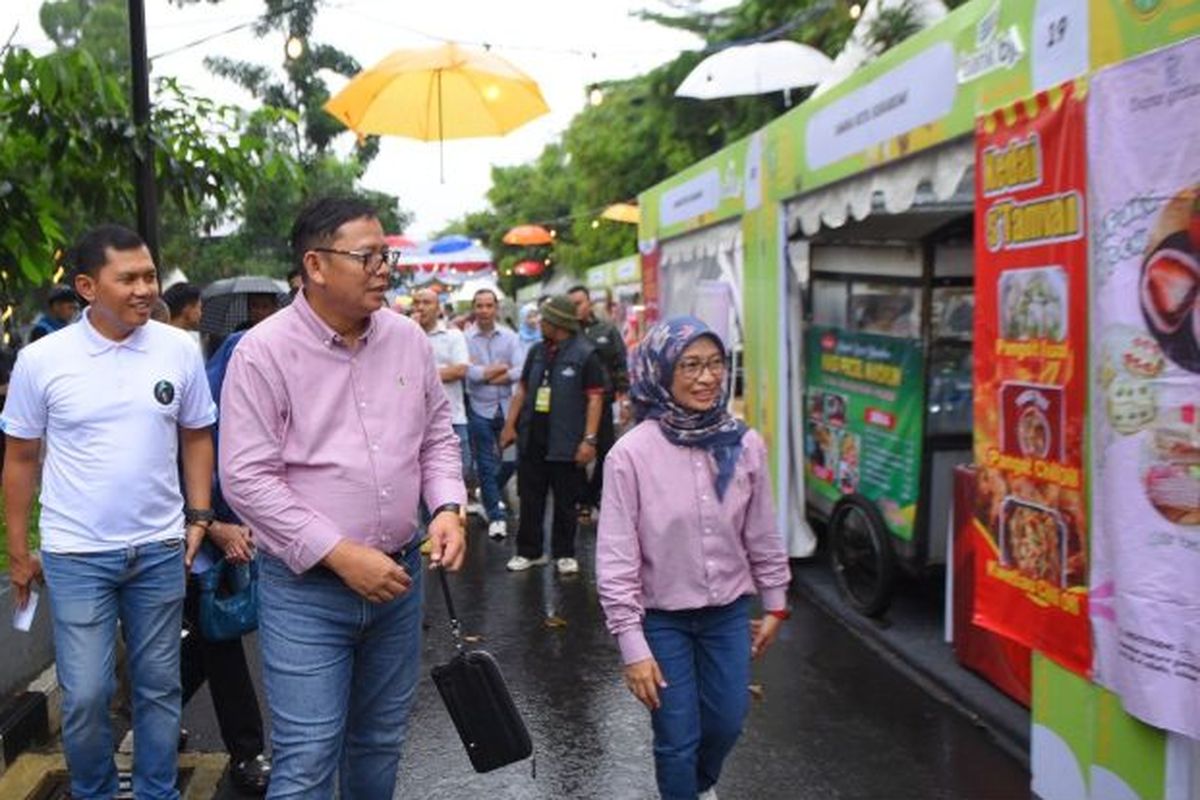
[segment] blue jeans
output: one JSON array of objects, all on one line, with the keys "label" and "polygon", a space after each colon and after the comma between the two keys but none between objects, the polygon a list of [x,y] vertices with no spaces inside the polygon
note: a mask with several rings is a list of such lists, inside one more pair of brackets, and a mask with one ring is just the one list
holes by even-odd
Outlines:
[{"label": "blue jeans", "polygon": [[489,419],[468,410],[468,421],[471,443],[476,459],[477,473],[486,515],[489,521],[505,520],[505,516],[500,508],[501,492],[516,469],[516,462],[502,462],[502,456],[499,445],[499,436],[504,424],[503,416],[499,416]]},{"label": "blue jeans", "polygon": [[109,705],[115,686],[115,651],[118,618],[125,638],[133,695],[133,730],[135,740],[133,790],[137,798],[179,798],[176,787],[177,753],[181,712],[180,647],[185,580],[182,542],[178,539],[98,553],[79,554],[41,553],[50,596],[58,679],[63,690],[63,740],[73,799],[112,798],[119,789]]},{"label": "blue jeans", "polygon": [[664,800],[693,800],[717,782],[724,761],[740,735],[749,704],[750,636],[747,596],[728,605],[683,611],[647,611],[644,622],[644,634],[668,686],[660,691],[661,707],[652,713],[656,777],[659,791]]},{"label": "blue jeans", "polygon": [[272,769],[268,798],[333,798],[335,772],[342,800],[372,800],[392,797],[401,751],[420,670],[422,567],[419,549],[414,547],[400,563],[414,580],[408,592],[388,603],[374,604],[356,595],[333,573],[320,566],[298,576],[278,559],[263,554],[260,570],[260,613],[259,632],[266,694],[271,715]]},{"label": "blue jeans", "polygon": [[471,484],[474,478],[474,466],[470,441],[469,428],[468,424],[455,424],[451,426],[459,440],[460,446],[460,455],[462,463],[462,471],[464,483]]}]

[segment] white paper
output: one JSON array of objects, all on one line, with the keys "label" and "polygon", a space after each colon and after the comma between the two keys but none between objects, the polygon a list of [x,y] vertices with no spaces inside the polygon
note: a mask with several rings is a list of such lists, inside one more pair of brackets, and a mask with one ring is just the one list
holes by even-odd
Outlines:
[{"label": "white paper", "polygon": [[24,632],[29,632],[31,628],[39,598],[39,593],[35,590],[31,590],[26,606],[22,609],[14,606],[13,613],[13,625],[14,629]]}]

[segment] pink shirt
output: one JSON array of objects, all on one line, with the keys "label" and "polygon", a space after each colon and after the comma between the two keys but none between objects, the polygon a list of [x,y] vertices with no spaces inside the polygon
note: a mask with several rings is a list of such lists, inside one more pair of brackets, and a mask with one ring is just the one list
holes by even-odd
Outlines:
[{"label": "pink shirt", "polygon": [[220,408],[220,478],[226,499],[253,531],[260,547],[299,573],[321,561],[343,537],[391,553],[411,542],[418,525],[418,502],[423,497],[430,510],[448,502],[465,503],[459,444],[451,426],[450,409],[425,332],[412,320],[385,309],[372,314],[367,331],[354,351],[316,315],[301,291],[292,303],[248,332],[233,353],[223,385]]},{"label": "pink shirt", "polygon": [[596,557],[598,590],[609,630],[617,639],[626,665],[652,656],[641,627],[645,609],[680,610],[726,605],[743,595],[758,591],[766,610],[784,610],[790,571],[785,544],[776,523],[765,444],[757,431],[747,431],[733,479],[719,502],[714,487],[715,462],[704,449],[677,446],[666,439],[656,421],[644,421],[618,441],[606,458]]}]

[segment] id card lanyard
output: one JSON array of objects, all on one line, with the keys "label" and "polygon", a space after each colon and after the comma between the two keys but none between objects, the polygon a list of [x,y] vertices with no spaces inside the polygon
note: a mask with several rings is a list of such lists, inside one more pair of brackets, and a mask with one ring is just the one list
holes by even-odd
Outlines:
[{"label": "id card lanyard", "polygon": [[542,382],[536,391],[534,409],[538,413],[549,413],[551,401],[550,373],[552,368],[552,364],[548,364],[542,378]]}]

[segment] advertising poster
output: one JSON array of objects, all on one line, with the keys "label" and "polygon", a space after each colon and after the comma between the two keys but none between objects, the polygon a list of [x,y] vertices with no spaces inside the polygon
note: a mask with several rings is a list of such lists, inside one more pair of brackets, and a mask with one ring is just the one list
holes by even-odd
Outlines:
[{"label": "advertising poster", "polygon": [[809,488],[834,503],[844,494],[857,493],[875,502],[893,534],[904,540],[912,540],[920,482],[921,448],[924,405],[923,358],[920,341],[874,334],[852,333],[830,327],[814,325],[808,328],[805,344],[807,393],[805,400],[806,477]]},{"label": "advertising poster", "polygon": [[1092,585],[1096,680],[1119,695],[1128,712],[1153,725],[1200,739],[1200,38],[1101,71],[1093,81],[1088,104],[1088,155],[1093,203],[1090,212],[1094,294],[1092,418],[1094,533]]},{"label": "advertising poster", "polygon": [[1092,664],[1087,602],[1088,555],[1083,445],[1087,389],[1087,245],[1085,226],[1084,102],[1081,85],[1069,83],[978,119],[976,137],[976,297],[974,349],[975,455],[979,468],[975,526],[980,537],[977,560],[975,622],[1043,652],[1071,670],[1086,676]]}]

